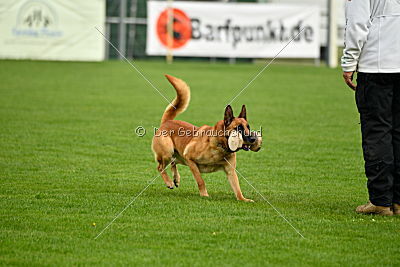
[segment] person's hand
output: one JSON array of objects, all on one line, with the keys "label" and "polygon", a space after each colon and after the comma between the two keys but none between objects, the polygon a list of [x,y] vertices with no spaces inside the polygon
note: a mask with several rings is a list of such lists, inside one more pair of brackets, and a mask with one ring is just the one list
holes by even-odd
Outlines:
[{"label": "person's hand", "polygon": [[356,86],[353,82],[353,80],[354,72],[343,72],[343,77],[345,81],[345,82],[351,89],[355,91],[356,90]]}]

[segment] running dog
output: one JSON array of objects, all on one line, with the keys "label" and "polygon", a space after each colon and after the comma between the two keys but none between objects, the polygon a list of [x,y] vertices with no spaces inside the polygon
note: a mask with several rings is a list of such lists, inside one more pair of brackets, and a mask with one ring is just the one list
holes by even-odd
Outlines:
[{"label": "running dog", "polygon": [[[197,183],[201,196],[205,197],[209,197],[204,181],[201,176],[202,173],[209,173],[221,170],[225,172],[237,199],[246,202],[253,202],[253,200],[245,198],[242,193],[240,187],[238,177],[236,173],[236,152],[241,149],[247,151],[251,150],[256,152],[260,150],[262,142],[261,136],[251,131],[247,118],[245,105],[243,105],[239,116],[235,118],[230,104],[225,109],[224,119],[219,121],[213,126],[206,125],[198,127],[184,121],[174,120],[177,115],[185,111],[189,104],[190,98],[190,90],[188,85],[180,79],[167,75],[165,76],[176,90],[176,97],[163,114],[160,127],[155,133],[152,142],[152,149],[155,155],[155,159],[158,163],[158,169],[167,187],[171,189],[180,185],[180,176],[177,168],[177,164],[185,165],[189,167]],[[174,179],[173,183],[165,170],[170,164]]]}]

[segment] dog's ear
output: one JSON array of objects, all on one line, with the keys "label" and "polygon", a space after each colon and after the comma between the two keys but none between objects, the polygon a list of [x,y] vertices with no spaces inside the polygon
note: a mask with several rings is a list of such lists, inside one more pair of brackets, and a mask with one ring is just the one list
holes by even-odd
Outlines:
[{"label": "dog's ear", "polygon": [[229,105],[228,105],[225,110],[224,119],[224,123],[225,127],[228,127],[230,125],[234,118],[232,107]]},{"label": "dog's ear", "polygon": [[239,114],[238,118],[245,118],[243,119],[247,120],[246,108],[245,105],[242,105],[241,113]]}]

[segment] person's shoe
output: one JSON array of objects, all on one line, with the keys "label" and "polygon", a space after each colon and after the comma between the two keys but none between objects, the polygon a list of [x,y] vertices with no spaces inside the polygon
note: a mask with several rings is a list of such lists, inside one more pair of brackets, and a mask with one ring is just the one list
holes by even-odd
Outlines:
[{"label": "person's shoe", "polygon": [[398,204],[394,203],[393,206],[393,211],[394,215],[400,215],[400,204]]},{"label": "person's shoe", "polygon": [[376,206],[370,202],[367,202],[369,203],[357,207],[356,210],[357,213],[364,214],[372,214],[386,216],[391,216],[393,215],[393,211],[391,211],[390,207],[378,206]]}]

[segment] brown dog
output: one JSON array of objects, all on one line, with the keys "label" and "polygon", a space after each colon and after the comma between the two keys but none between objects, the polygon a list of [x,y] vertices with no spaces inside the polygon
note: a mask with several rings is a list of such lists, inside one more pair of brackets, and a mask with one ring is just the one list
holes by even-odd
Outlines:
[{"label": "brown dog", "polygon": [[[174,185],[178,187],[180,183],[180,176],[177,169],[177,164],[187,165],[190,169],[197,183],[201,196],[208,196],[207,190],[204,181],[200,174],[214,172],[221,170],[225,172],[232,188],[238,200],[247,201],[253,201],[244,197],[241,191],[237,175],[235,170],[236,166],[236,153],[239,149],[257,151],[261,148],[262,138],[251,131],[246,118],[246,109],[243,104],[241,112],[237,118],[234,117],[232,108],[229,104],[225,109],[224,120],[218,121],[215,126],[210,126],[206,125],[198,127],[183,121],[173,120],[177,115],[185,111],[188,106],[190,99],[190,90],[185,82],[172,76],[166,75],[167,79],[175,88],[177,95],[172,104],[167,107],[162,117],[160,127],[153,138],[152,147],[158,165],[158,169],[164,181],[168,188],[173,189]],[[239,143],[240,147],[231,150],[232,146],[227,142],[234,132],[239,133],[240,138]],[[173,184],[165,170],[170,163],[174,179],[174,184]]]}]

